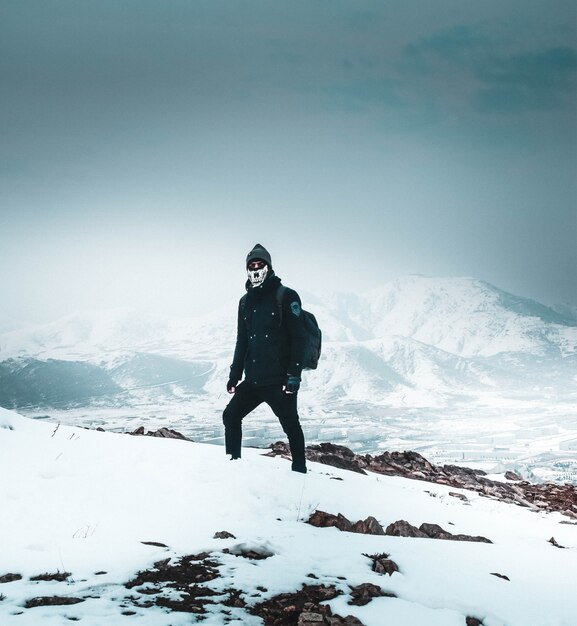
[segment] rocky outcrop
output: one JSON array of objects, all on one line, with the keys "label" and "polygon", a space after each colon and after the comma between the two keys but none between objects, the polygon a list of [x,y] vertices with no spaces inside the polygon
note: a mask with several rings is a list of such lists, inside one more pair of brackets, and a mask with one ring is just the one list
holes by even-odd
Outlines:
[{"label": "rocky outcrop", "polygon": [[0,575],[0,584],[5,583],[7,583],[17,581],[22,579],[22,575],[21,574],[13,573],[6,573],[8,574]]},{"label": "rocky outcrop", "polygon": [[227,531],[219,531],[214,534],[213,538],[216,539],[236,539],[236,537],[231,533]]},{"label": "rocky outcrop", "polygon": [[[357,455],[346,447],[329,443],[315,444],[306,447],[306,456],[309,460],[360,473],[372,472],[392,476],[399,476],[473,491],[487,497],[529,508],[535,511],[559,512],[577,520],[577,487],[570,484],[542,483],[536,484],[523,480],[516,474],[509,472],[506,477],[510,482],[502,482],[488,479],[485,472],[455,465],[438,466],[431,463],[423,456],[414,451],[396,452],[385,452],[379,455]],[[281,441],[270,446],[269,456],[290,456],[288,446]],[[453,497],[460,497],[453,491]]]},{"label": "rocky outcrop", "polygon": [[365,554],[366,557],[372,559],[372,570],[377,573],[382,574],[387,574],[391,576],[394,573],[399,571],[399,567],[394,561],[390,559],[388,554],[384,553],[372,555]]},{"label": "rocky outcrop", "polygon": [[249,612],[262,618],[265,626],[363,626],[362,622],[353,616],[342,617],[338,615],[333,615],[330,606],[320,603],[333,599],[342,593],[333,586],[320,585],[316,586],[303,585],[301,589],[295,593],[286,593],[275,596],[250,608]]},{"label": "rocky outcrop", "polygon": [[400,520],[389,525],[385,530],[385,534],[391,536],[442,539],[446,540],[475,542],[492,543],[492,541],[483,536],[472,536],[461,534],[453,534],[445,530],[437,524],[428,523],[424,523],[418,528],[404,520]]},{"label": "rocky outcrop", "polygon": [[364,534],[379,535],[384,535],[385,533],[382,526],[374,517],[370,516],[364,520],[360,520],[354,523],[341,514],[335,515],[317,510],[308,518],[307,523],[317,527],[335,527],[342,531]]},{"label": "rocky outcrop", "polygon": [[77,604],[85,601],[84,598],[57,596],[44,596],[30,599],[25,602],[24,608],[29,609],[41,606],[61,606]]},{"label": "rocky outcrop", "polygon": [[155,431],[150,431],[146,432],[145,428],[141,426],[129,434],[137,436],[147,436],[164,438],[175,439],[179,439],[189,441],[193,441],[177,431],[164,427],[161,428]]},{"label": "rocky outcrop", "polygon": [[389,597],[393,598],[397,597],[395,594],[383,591],[380,587],[371,583],[364,583],[352,588],[350,594],[352,599],[347,603],[350,605],[363,606],[371,602],[374,597]]}]

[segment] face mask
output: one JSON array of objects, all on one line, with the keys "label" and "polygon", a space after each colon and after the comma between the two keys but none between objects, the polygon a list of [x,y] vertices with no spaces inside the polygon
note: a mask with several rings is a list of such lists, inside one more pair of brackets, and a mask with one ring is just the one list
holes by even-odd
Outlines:
[{"label": "face mask", "polygon": [[258,287],[262,285],[266,278],[268,273],[268,266],[264,264],[264,267],[257,269],[252,270],[250,269],[247,270],[248,277],[253,287]]}]

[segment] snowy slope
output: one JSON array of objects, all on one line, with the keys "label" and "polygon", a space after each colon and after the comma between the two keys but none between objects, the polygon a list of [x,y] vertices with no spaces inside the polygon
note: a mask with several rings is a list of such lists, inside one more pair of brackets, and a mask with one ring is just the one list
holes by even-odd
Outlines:
[{"label": "snowy slope", "polygon": [[490,356],[504,352],[523,352],[541,355],[548,352],[577,351],[577,328],[573,319],[556,312],[535,301],[518,297],[503,291],[483,281],[471,278],[434,278],[419,276],[406,276],[360,296],[338,295],[318,303],[320,307],[319,317],[327,320],[326,327],[337,330],[336,340],[360,340],[391,336],[407,337],[459,356]]},{"label": "snowy slope", "polygon": [[[397,625],[464,626],[466,616],[476,616],[487,626],[571,626],[577,610],[574,575],[577,567],[577,529],[558,514],[539,514],[467,492],[468,503],[450,495],[451,488],[399,478],[356,474],[313,463],[307,476],[291,473],[286,459],[262,457],[262,451],[246,449],[242,461],[231,463],[216,446],[106,433],[36,422],[0,409],[0,578],[11,572],[23,578],[0,584],[0,621],[3,625],[60,626],[76,619],[86,626],[129,623],[159,626],[195,623],[193,615],[134,605],[127,597],[151,598],[122,585],[159,560],[207,551],[218,562],[219,576],[205,585],[219,592],[234,587],[249,606],[281,593],[297,591],[303,583],[334,585],[344,594],[329,602],[334,614],[355,616],[367,626]],[[383,526],[403,518],[412,524],[435,523],[456,533],[488,536],[492,544],[353,534],[303,523],[316,508],[355,520],[374,515]],[[216,600],[202,624],[262,624],[244,609],[225,607]],[[349,606],[351,586],[370,582],[397,596],[375,598],[365,606]],[[366,555],[385,552],[401,569],[390,576],[374,573]],[[83,599],[82,603],[66,606],[23,608],[26,600],[50,596],[65,596]],[[71,572],[66,582],[32,582],[29,577],[59,571]],[[259,561],[233,554],[249,549],[270,556]],[[215,531],[230,531],[236,538],[214,540]],[[547,541],[552,537],[567,549],[559,549]],[[143,541],[162,542],[168,547],[145,545]]]}]

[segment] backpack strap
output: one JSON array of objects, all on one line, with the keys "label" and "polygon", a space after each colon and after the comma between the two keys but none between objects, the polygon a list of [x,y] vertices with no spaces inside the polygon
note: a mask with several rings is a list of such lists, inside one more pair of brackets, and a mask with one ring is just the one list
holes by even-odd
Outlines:
[{"label": "backpack strap", "polygon": [[286,287],[282,284],[277,288],[276,295],[277,306],[279,313],[279,327],[282,323],[282,304]]}]

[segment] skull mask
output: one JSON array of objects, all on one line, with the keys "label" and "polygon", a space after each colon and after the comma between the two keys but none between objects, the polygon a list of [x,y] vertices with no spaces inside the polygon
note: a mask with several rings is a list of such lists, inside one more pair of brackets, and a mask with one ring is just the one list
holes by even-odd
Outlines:
[{"label": "skull mask", "polygon": [[268,272],[268,265],[261,261],[254,261],[249,264],[247,271],[248,277],[250,281],[253,288],[261,286],[265,280],[267,276]]}]

